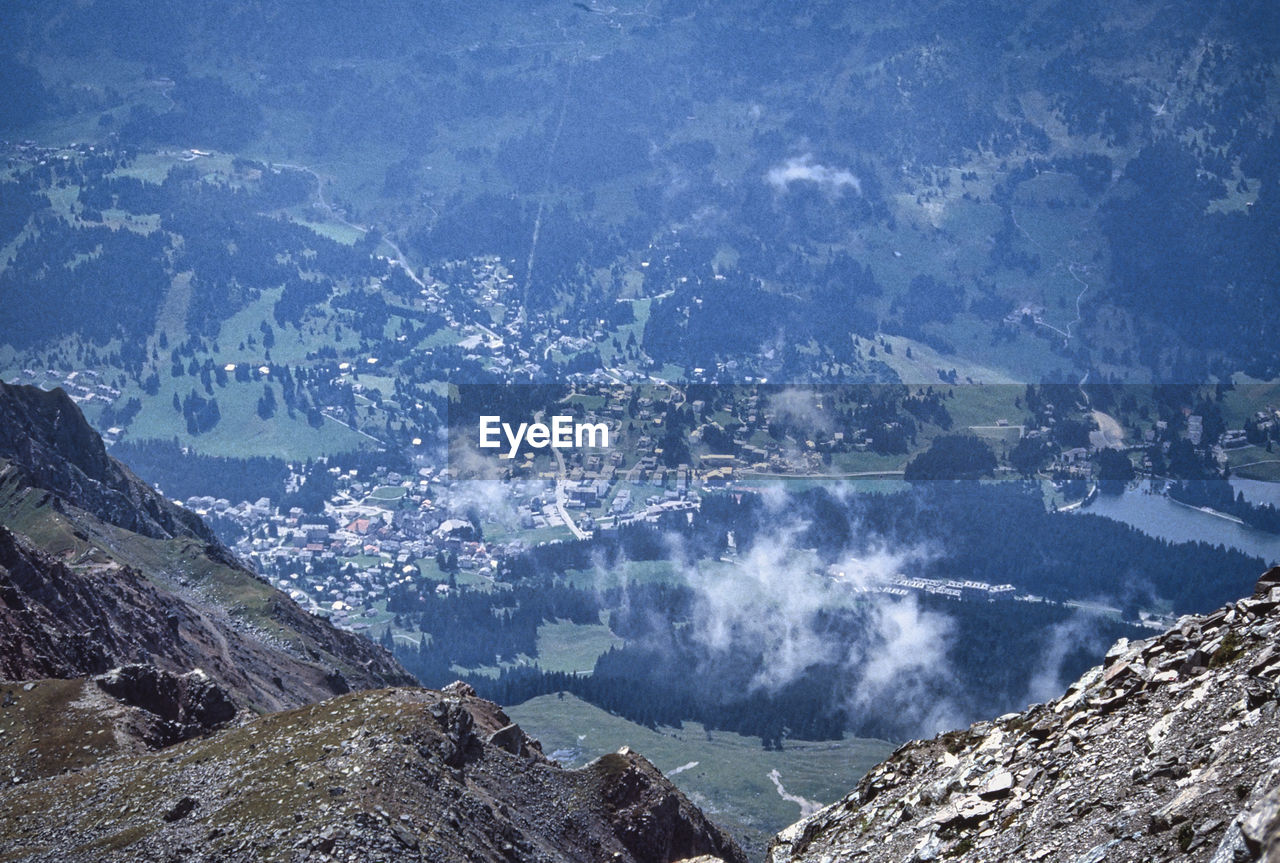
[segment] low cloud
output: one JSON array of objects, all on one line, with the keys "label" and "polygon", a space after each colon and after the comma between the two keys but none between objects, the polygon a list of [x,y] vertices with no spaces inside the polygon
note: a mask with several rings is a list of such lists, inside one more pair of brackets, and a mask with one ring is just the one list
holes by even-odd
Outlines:
[{"label": "low cloud", "polygon": [[963,715],[947,698],[937,697],[938,684],[953,676],[946,656],[953,628],[950,619],[941,614],[921,610],[913,595],[892,600],[884,599],[871,603],[866,616],[867,640],[853,644],[846,662],[851,672],[858,672],[857,682],[847,702],[850,715],[866,714],[889,715],[908,720],[924,734],[933,734],[965,724]]},{"label": "low cloud", "polygon": [[[1028,704],[1046,702],[1059,696],[1072,681],[1074,672],[1068,670],[1068,661],[1073,653],[1080,651],[1094,655],[1101,654],[1109,644],[1109,640],[1100,629],[1095,618],[1082,614],[1077,614],[1055,625],[1049,630],[1041,658],[1029,681],[1025,698]],[[1106,601],[1095,600],[1102,604]]]},{"label": "low cloud", "polygon": [[515,501],[510,482],[486,479],[455,481],[448,489],[447,510],[450,517],[466,518],[471,512],[476,512],[484,522],[495,523],[510,528],[518,526],[520,522],[520,513]]},{"label": "low cloud", "polygon": [[[761,665],[750,686],[773,693],[796,681],[812,666],[836,666],[845,687],[845,706],[851,716],[873,715],[907,720],[926,734],[956,726],[962,717],[950,702],[937,696],[951,672],[947,658],[953,624],[945,615],[922,610],[913,596],[892,596],[868,590],[883,580],[917,569],[929,556],[920,548],[878,548],[847,557],[834,569],[842,575],[836,580],[813,552],[796,547],[802,525],[791,524],[758,538],[734,564],[704,564],[687,568],[687,580],[697,595],[692,636],[712,655],[733,651],[761,656]],[[836,639],[825,624],[836,609],[854,622],[855,637]]]},{"label": "low cloud", "polygon": [[773,417],[785,424],[814,433],[819,432],[829,432],[832,428],[832,414],[822,407],[824,392],[818,389],[789,387],[770,395],[768,405]]},{"label": "low cloud", "polygon": [[816,162],[810,153],[791,158],[766,172],[766,180],[777,192],[785,192],[792,183],[801,182],[814,184],[831,195],[851,188],[855,193],[861,194],[861,183],[859,178],[847,169],[837,168]]}]

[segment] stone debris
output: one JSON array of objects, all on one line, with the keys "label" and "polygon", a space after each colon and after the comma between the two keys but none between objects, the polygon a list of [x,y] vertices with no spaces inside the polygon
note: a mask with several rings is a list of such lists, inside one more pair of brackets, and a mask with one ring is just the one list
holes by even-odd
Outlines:
[{"label": "stone debris", "polygon": [[1202,617],[1184,617],[1175,629],[1145,641],[1120,640],[1107,654],[1102,665],[1087,672],[1057,700],[900,748],[890,759],[872,770],[848,796],[778,834],[769,848],[768,863],[816,863],[839,860],[896,861],[1063,861],[1067,863],[1182,860],[1280,863],[1280,572],[1278,566],[1261,577],[1252,596]]},{"label": "stone debris", "polygon": [[134,664],[115,668],[93,679],[100,689],[125,704],[139,708],[154,717],[140,735],[149,745],[158,748],[209,732],[231,721],[236,715],[237,709],[229,694],[199,669],[180,675],[150,666]]},{"label": "stone debris", "polygon": [[[104,859],[220,861],[224,863],[416,860],[450,863],[486,861],[661,863],[682,859],[746,863],[745,855],[649,762],[631,751],[617,752],[578,770],[566,770],[548,759],[496,704],[478,698],[470,687],[458,683],[443,690],[397,689],[352,693],[310,706],[261,717],[154,752],[144,750],[103,758],[72,773],[48,774],[0,787],[0,843],[5,859],[87,863]],[[114,670],[97,682],[172,713],[173,705],[155,701],[155,690],[171,693],[178,678],[145,667]]]}]

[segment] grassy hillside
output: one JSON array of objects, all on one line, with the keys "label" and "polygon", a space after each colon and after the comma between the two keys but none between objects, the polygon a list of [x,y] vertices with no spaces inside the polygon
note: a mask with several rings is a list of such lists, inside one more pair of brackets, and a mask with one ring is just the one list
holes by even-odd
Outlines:
[{"label": "grassy hillside", "polygon": [[[786,741],[785,751],[764,751],[758,739],[725,732],[707,732],[697,723],[686,723],[682,729],[661,728],[652,730],[607,713],[569,694],[542,696],[506,709],[508,714],[530,735],[541,741],[544,752],[568,766],[578,766],[627,745],[646,756],[717,823],[734,834],[750,853],[760,854],[767,837],[811,811],[810,803],[824,805],[840,798],[868,770],[891,752],[893,745],[884,741],[853,738],[837,742]],[[805,799],[805,803],[782,797],[783,792],[790,797]],[[775,771],[782,790],[770,776]]]}]

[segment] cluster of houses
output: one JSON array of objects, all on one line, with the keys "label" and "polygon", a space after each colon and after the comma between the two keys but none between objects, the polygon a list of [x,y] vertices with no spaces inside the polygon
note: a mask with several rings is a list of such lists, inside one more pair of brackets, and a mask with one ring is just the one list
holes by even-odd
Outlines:
[{"label": "cluster of houses", "polygon": [[[448,472],[425,467],[406,477],[381,467],[365,478],[357,471],[334,468],[335,491],[321,515],[276,507],[267,499],[237,502],[199,495],[178,502],[200,515],[234,522],[244,534],[232,550],[307,609],[330,616],[337,623],[359,631],[380,613],[379,603],[396,586],[412,584],[419,590],[449,591],[457,580],[449,576],[465,572],[471,582],[492,577],[501,557],[526,547],[517,530],[501,543],[484,539],[478,525],[455,514],[468,508],[470,492]],[[522,530],[556,525],[554,481],[513,482],[508,499]],[[696,495],[649,495],[643,508],[637,508],[631,488],[619,490],[606,507],[614,523],[655,516],[666,510],[696,508],[700,502]],[[579,478],[577,484],[602,483],[600,479]],[[586,526],[595,527],[594,520],[587,516]]]},{"label": "cluster of houses", "polygon": [[12,383],[25,384],[37,384],[43,387],[62,387],[72,399],[81,405],[96,402],[106,405],[114,403],[121,395],[121,390],[102,380],[99,372],[91,370],[59,371],[51,368],[40,371],[28,368],[23,368],[20,375],[15,377]]},{"label": "cluster of houses", "polygon": [[465,261],[453,261],[440,271],[447,283],[425,270],[421,273],[422,289],[414,306],[442,314],[449,329],[466,334],[458,344],[466,351],[465,358],[483,363],[488,371],[518,379],[535,379],[543,374],[542,363],[556,353],[569,356],[588,350],[607,338],[602,322],[588,331],[571,325],[571,320],[537,312],[509,316],[499,324],[492,324],[487,318],[462,320],[445,299],[451,284],[462,289],[482,318],[485,310],[496,308],[520,308],[524,298],[517,296],[518,284],[510,269],[516,262],[493,256],[481,256]]},{"label": "cluster of houses", "polygon": [[1041,598],[1027,594],[1019,595],[1012,584],[993,585],[973,580],[936,579],[898,574],[882,575],[871,573],[859,573],[852,577],[838,564],[831,564],[826,571],[827,576],[835,582],[847,585],[856,594],[881,594],[893,596],[907,596],[913,593],[924,593],[961,600],[1022,599],[1035,602]]},{"label": "cluster of houses", "polygon": [[[1248,443],[1263,444],[1280,437],[1280,409],[1270,406],[1256,412],[1251,416],[1240,436]],[[1235,430],[1228,433],[1235,436]]]},{"label": "cluster of houses", "polygon": [[397,584],[418,583],[426,589],[449,590],[449,583],[438,563],[427,578],[424,567],[445,559],[451,571],[465,571],[482,577],[497,567],[497,555],[512,548],[485,542],[473,522],[452,516],[450,502],[452,484],[446,472],[438,474],[429,467],[407,477],[381,467],[365,479],[358,471],[333,469],[337,487],[322,516],[293,508],[282,510],[266,499],[238,503],[207,497],[192,497],[181,503],[201,515],[230,519],[244,531],[244,537],[232,546],[235,552],[306,608],[333,616],[337,622],[361,629],[360,617],[375,612],[377,603]]}]

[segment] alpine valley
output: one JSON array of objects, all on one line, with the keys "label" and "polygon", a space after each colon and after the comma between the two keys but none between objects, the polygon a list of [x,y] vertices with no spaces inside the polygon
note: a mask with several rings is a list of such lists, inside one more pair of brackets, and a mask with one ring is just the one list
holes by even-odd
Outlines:
[{"label": "alpine valley", "polygon": [[0,10],[0,860],[754,860],[1277,860],[1280,501],[1280,7],[1269,0],[857,0],[538,0],[461,4],[435,0],[10,0]]}]

